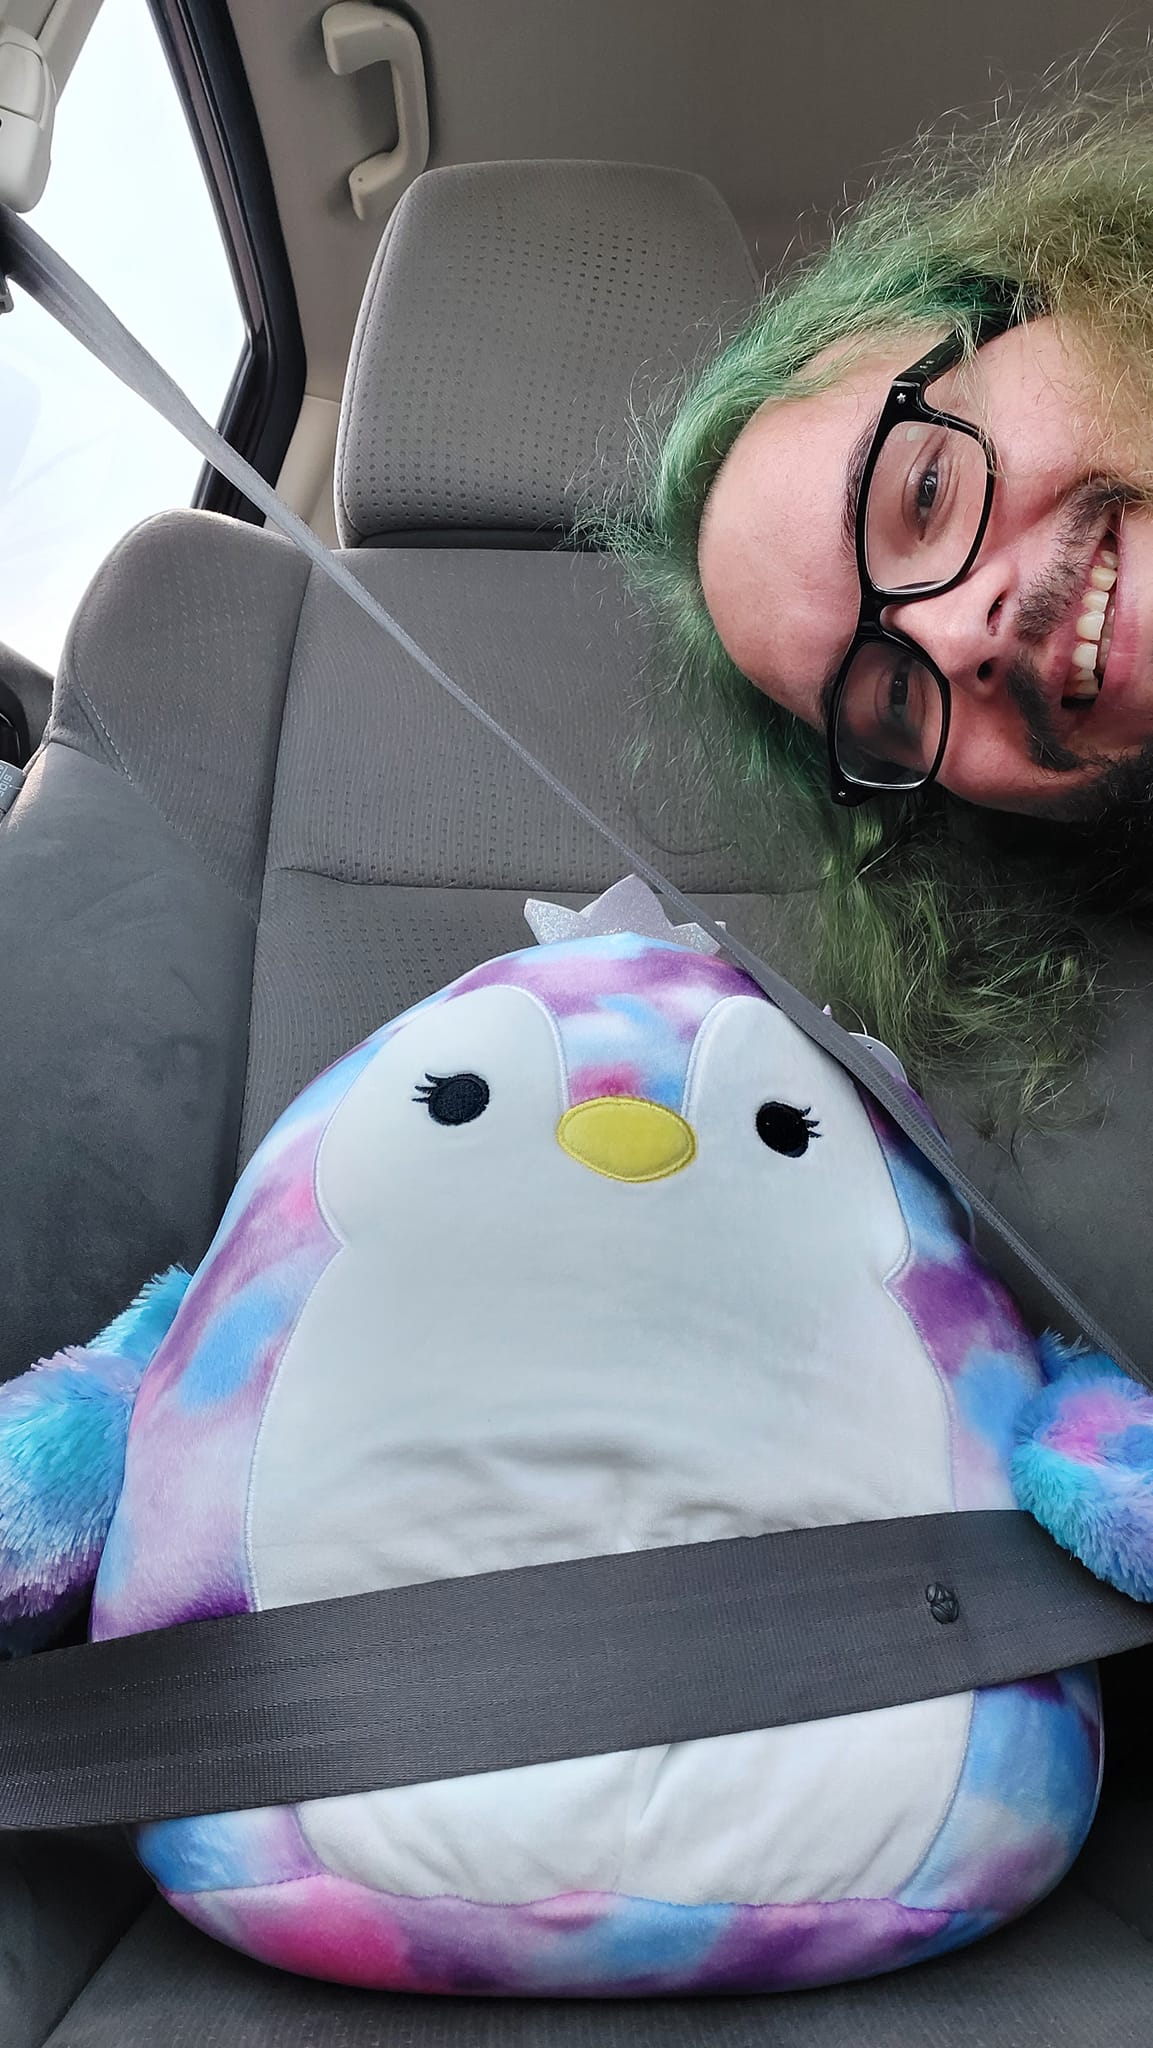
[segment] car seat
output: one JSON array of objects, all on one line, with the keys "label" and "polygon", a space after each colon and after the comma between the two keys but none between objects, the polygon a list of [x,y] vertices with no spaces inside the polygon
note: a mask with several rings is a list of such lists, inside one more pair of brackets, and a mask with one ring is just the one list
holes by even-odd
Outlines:
[{"label": "car seat", "polygon": [[[3,1373],[95,1331],[150,1271],[202,1257],[238,1168],[302,1083],[383,1019],[486,955],[523,943],[522,900],[531,893],[578,902],[617,879],[611,852],[276,536],[205,513],[151,519],[112,554],[81,604],[61,667],[45,743],[0,830],[0,935],[5,981],[0,1212],[5,1218]],[[657,404],[755,298],[755,274],[736,227],[709,185],[679,172],[551,162],[429,172],[405,197],[383,242],[354,342],[339,445],[338,528],[368,586],[469,690],[637,845],[786,971],[801,977],[816,855],[790,832],[739,846],[676,772],[646,713],[646,623],[614,563],[581,541],[581,513],[634,490],[629,418]],[[1053,2048],[1148,2041],[1153,1976],[1153,1809],[1139,1739],[1150,1670],[1142,1652],[1114,1671],[1108,1796],[1086,1853],[1056,1895],[1020,1924],[958,1956],[871,1983],[774,1999],[532,2002],[373,1996],[279,1975],[207,1941],[155,1899],[117,1843],[97,1837],[0,1838],[0,2036],[5,2048],[305,2048],[689,2048],[750,2048],[763,2042],[863,2048]],[[949,1100],[936,1104],[981,1183],[1126,1336],[1149,1327],[1142,1168],[1148,1004],[1119,1002],[1094,1083],[1108,1111],[1092,1129],[1026,1139],[1012,1156],[979,1139]],[[1125,933],[1115,947],[1119,981],[1141,982],[1143,942]]]}]

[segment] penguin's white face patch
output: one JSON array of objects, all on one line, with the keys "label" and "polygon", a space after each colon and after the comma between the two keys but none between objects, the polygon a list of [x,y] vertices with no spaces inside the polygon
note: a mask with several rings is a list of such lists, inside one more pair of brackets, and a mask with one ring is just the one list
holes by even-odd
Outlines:
[{"label": "penguin's white face patch", "polygon": [[385,1044],[347,1095],[321,1143],[316,1185],[321,1206],[334,1232],[347,1243],[396,1227],[397,1200],[422,1214],[425,1230],[443,1238],[448,1231],[483,1230],[484,1187],[492,1200],[511,1177],[515,1185],[549,1141],[567,1102],[559,1038],[542,1004],[521,989],[494,986],[429,1007]]},{"label": "penguin's white face patch", "polygon": [[489,987],[428,1008],[384,1045],[342,1102],[320,1146],[316,1183],[323,1211],[342,1243],[304,1308],[270,1395],[253,1468],[249,1551],[261,1605],[472,1571],[793,1525],[940,1510],[952,1504],[944,1397],[918,1338],[883,1283],[905,1248],[904,1224],[874,1132],[850,1082],[767,1004],[743,996],[718,1002],[696,1037],[682,1110],[697,1147],[689,1164],[653,1180],[628,1182],[587,1168],[556,1141],[567,1100],[559,1037],[543,1005],[517,987]]}]

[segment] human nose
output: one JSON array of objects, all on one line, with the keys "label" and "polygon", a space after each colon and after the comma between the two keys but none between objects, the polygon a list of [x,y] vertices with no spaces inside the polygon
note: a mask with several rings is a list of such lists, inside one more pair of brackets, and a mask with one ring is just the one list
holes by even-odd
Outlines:
[{"label": "human nose", "polygon": [[1005,623],[1006,575],[992,562],[971,571],[958,585],[932,596],[887,605],[882,620],[918,642],[953,686],[984,702],[997,695],[1009,652]]}]

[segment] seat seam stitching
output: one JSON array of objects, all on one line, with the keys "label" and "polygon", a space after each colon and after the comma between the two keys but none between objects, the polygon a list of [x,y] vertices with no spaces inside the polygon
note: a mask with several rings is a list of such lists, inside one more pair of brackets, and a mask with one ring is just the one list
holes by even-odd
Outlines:
[{"label": "seat seam stitching", "polygon": [[255,922],[259,925],[268,873],[277,871],[269,856],[289,695],[291,691],[304,609],[312,585],[313,565],[309,561],[302,583],[297,615],[285,669],[284,687],[281,693],[280,709],[272,755],[266,826]]},{"label": "seat seam stitching", "polygon": [[73,685],[103,736],[125,778],[134,789],[139,787],[134,776],[119,749],[109,728],[80,678],[73,663],[71,679]]},{"label": "seat seam stitching", "polygon": [[284,682],[272,759],[261,874],[253,920],[254,935],[247,1009],[247,1025],[244,1048],[243,1082],[237,1122],[233,1162],[234,1176],[240,1165],[251,1085],[252,1050],[259,946],[265,899],[270,874],[278,871],[271,863],[269,858],[284,733],[304,611],[313,580],[313,565],[308,561],[302,582],[296,621],[284,673]]},{"label": "seat seam stitching", "polygon": [[[119,755],[109,733],[108,742],[116,755],[119,771],[106,762],[98,764],[109,768],[112,773],[120,772],[135,796],[139,798],[179,844],[192,854],[203,871],[232,898],[248,921],[255,927],[256,914],[236,885],[217,870],[194,840],[174,822],[140,782],[136,780]],[[92,759],[83,749],[57,732],[50,744],[75,754],[82,759]],[[88,704],[87,694],[74,676],[73,683]],[[94,706],[90,707],[102,726]]]},{"label": "seat seam stitching", "polygon": [[[205,870],[231,895],[257,932],[268,863],[267,858],[276,781],[289,683],[295,659],[304,604],[311,582],[311,564],[302,581],[298,610],[286,667],[272,766],[264,843],[259,868],[256,905],[251,905],[238,885],[220,871],[194,839],[169,816],[167,812],[133,774],[79,675],[79,656],[75,649],[68,665],[70,682],[99,728],[126,781],[181,843],[193,852]],[[84,750],[64,739],[53,736],[54,742],[82,755]]]},{"label": "seat seam stitching", "polygon": [[[526,881],[482,881],[402,880],[392,875],[378,878],[334,873],[327,869],[297,862],[276,862],[266,864],[265,876],[296,875],[329,881],[348,886],[420,889],[429,888],[464,894],[474,892],[517,893],[521,890],[555,889],[565,894],[584,895],[601,892],[602,886],[599,882],[575,883],[568,879],[542,882],[537,878]],[[719,885],[698,883],[692,886],[697,894],[720,896],[728,898],[744,897],[760,902],[766,893],[750,885]],[[774,892],[773,901],[780,901],[794,895],[811,895],[812,886]]]}]

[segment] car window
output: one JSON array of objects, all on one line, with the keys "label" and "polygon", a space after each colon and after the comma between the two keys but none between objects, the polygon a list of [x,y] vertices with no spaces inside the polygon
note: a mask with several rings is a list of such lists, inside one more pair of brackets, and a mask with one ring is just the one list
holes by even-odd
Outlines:
[{"label": "car window", "polygon": [[[176,378],[207,418],[218,418],[241,355],[246,332],[224,245],[187,123],[145,0],[105,0],[59,105],[49,186],[29,220],[94,287]],[[154,510],[191,501],[200,469],[200,457],[17,290],[15,311],[0,318],[0,640],[53,671],[72,613],[100,560],[126,531]]]}]

